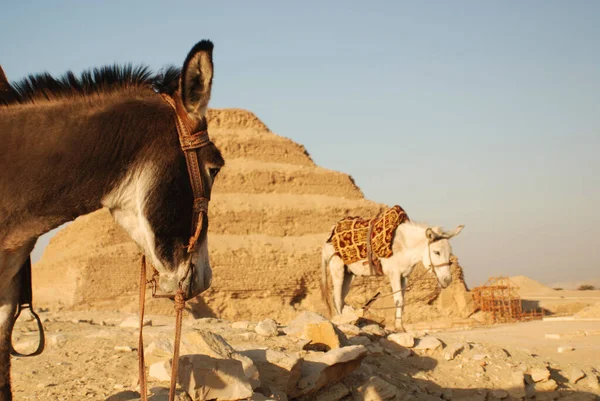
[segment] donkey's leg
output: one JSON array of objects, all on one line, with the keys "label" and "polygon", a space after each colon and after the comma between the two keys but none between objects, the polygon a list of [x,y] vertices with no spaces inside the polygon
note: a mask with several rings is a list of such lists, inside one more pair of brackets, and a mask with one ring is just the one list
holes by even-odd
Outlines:
[{"label": "donkey's leg", "polygon": [[0,401],[12,401],[10,381],[10,350],[11,334],[14,321],[14,317],[20,288],[19,275],[15,275],[12,279],[10,285],[6,286],[0,296]]},{"label": "donkey's leg", "polygon": [[334,306],[336,310],[337,314],[341,314],[343,309],[344,303],[343,305],[344,300],[343,289],[345,278],[345,269],[344,264],[341,258],[335,255],[331,260],[329,266],[332,280],[333,290]]},{"label": "donkey's leg", "polygon": [[346,269],[344,269],[344,274],[342,286],[342,304],[341,308],[343,313],[344,301],[350,290],[351,284],[355,275]]},{"label": "donkey's leg", "polygon": [[21,288],[21,275],[17,274],[20,270],[34,247],[36,240],[32,240],[31,242],[15,250],[4,250],[0,249],[0,401],[8,401],[12,400],[10,381],[10,346],[12,329],[14,324],[14,316]]},{"label": "donkey's leg", "polygon": [[395,307],[395,329],[399,332],[406,332],[403,325],[402,316],[404,304],[404,294],[406,286],[406,278],[402,277],[401,273],[393,271],[390,275],[390,282],[392,289]]}]

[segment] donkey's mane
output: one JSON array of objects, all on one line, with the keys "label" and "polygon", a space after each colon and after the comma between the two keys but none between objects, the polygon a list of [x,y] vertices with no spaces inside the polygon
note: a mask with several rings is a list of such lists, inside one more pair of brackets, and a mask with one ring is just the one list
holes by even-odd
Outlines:
[{"label": "donkey's mane", "polygon": [[13,82],[8,90],[0,91],[0,105],[8,105],[39,102],[63,98],[109,93],[127,89],[148,88],[158,93],[164,93],[172,95],[178,88],[181,69],[170,66],[154,74],[148,66],[116,65],[85,70],[78,78],[71,70],[56,78],[48,73],[31,75],[17,82]]}]

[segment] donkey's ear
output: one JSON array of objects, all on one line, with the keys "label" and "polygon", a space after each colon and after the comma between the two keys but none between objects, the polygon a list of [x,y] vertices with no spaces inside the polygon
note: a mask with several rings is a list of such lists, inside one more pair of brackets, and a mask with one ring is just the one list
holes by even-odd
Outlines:
[{"label": "donkey's ear", "polygon": [[5,74],[1,66],[0,67],[0,90],[8,90],[6,89],[10,86]]},{"label": "donkey's ear", "polygon": [[210,40],[202,40],[194,46],[187,56],[182,69],[180,84],[180,91],[183,104],[188,113],[193,117],[200,119],[205,116],[210,98],[211,92],[213,73],[213,62],[212,58],[213,44]]},{"label": "donkey's ear", "polygon": [[458,225],[454,230],[447,232],[444,233],[444,237],[448,239],[449,239],[457,235],[461,232],[464,227],[464,225]]},{"label": "donkey's ear", "polygon": [[438,234],[434,232],[435,231],[431,228],[427,228],[425,234],[430,243],[435,241],[438,237]]}]

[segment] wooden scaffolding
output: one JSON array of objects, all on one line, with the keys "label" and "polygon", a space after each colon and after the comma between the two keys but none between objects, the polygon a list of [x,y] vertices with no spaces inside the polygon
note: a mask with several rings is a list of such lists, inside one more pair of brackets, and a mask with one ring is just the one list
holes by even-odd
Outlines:
[{"label": "wooden scaffolding", "polygon": [[518,287],[507,277],[498,276],[500,277],[491,277],[484,285],[473,288],[473,296],[476,308],[484,312],[489,312],[492,323],[503,323],[539,319],[543,318],[544,313],[543,310],[537,311],[523,311],[521,299],[518,292]]}]

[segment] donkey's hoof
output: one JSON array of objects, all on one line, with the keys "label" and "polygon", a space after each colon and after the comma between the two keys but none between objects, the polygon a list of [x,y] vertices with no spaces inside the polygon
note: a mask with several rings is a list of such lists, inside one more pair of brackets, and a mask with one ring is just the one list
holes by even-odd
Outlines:
[{"label": "donkey's hoof", "polygon": [[399,333],[405,333],[406,331],[402,323],[396,323],[395,326],[395,331]]}]

